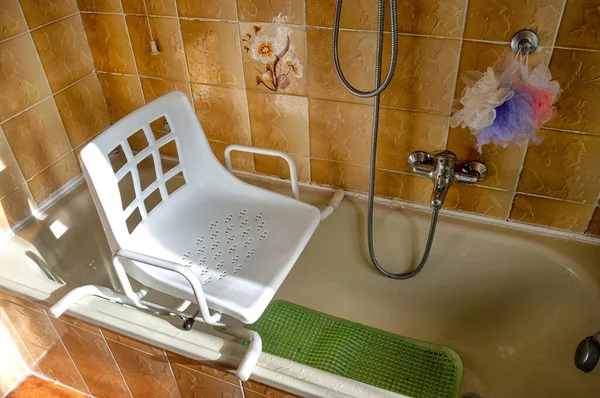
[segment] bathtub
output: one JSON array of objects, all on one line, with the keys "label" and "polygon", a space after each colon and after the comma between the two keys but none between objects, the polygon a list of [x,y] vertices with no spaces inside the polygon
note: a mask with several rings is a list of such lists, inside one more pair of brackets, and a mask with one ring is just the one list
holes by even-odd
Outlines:
[{"label": "bathtub", "polygon": [[[391,280],[377,273],[368,260],[365,231],[366,201],[362,195],[350,195],[330,218],[321,224],[275,298],[290,301],[325,313],[401,335],[450,347],[460,355],[464,367],[462,395],[471,398],[592,397],[600,395],[600,377],[578,371],[573,364],[574,350],[580,340],[600,329],[600,245],[595,241],[541,229],[443,211],[429,262],[416,278],[405,281]],[[85,182],[75,182],[53,203],[0,245],[0,289],[35,300],[54,302],[74,287],[90,283],[116,287],[116,278],[112,271],[108,246]],[[177,319],[153,315],[91,296],[80,301],[69,310],[73,315],[192,358],[218,362],[235,369],[244,349],[233,341],[216,335],[198,323],[193,331],[182,331]],[[428,230],[430,213],[424,207],[382,199],[376,204],[375,241],[380,262],[395,272],[405,271],[420,258]],[[399,395],[263,353],[252,378],[303,396],[378,397]],[[303,186],[300,199],[324,207],[332,194],[326,188]],[[289,186],[279,181],[244,176],[247,181],[276,191],[287,192]],[[156,297],[166,303],[167,297]]]}]

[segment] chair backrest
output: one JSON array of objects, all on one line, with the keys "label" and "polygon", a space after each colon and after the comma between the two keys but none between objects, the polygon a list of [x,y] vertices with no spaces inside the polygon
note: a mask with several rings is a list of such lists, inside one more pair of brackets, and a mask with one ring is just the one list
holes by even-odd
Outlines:
[{"label": "chair backrest", "polygon": [[[154,207],[165,206],[174,193],[170,187],[181,185],[176,194],[191,188],[187,186],[203,183],[203,176],[209,175],[211,181],[220,175],[225,178],[231,177],[214,156],[191,104],[183,93],[176,91],[162,96],[130,114],[111,126],[85,147],[80,154],[84,174],[103,225],[112,251],[127,248],[127,243],[136,226],[147,220],[153,213]],[[161,154],[172,158],[168,168],[162,168]],[[149,169],[151,175],[153,162],[155,175],[145,179]],[[139,172],[143,166],[144,176]]]}]

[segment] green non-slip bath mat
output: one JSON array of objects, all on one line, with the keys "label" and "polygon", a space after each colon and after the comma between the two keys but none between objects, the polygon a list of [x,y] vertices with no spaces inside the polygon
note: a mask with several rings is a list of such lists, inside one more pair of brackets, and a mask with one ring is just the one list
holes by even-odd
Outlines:
[{"label": "green non-slip bath mat", "polygon": [[249,327],[261,335],[265,352],[374,386],[415,398],[447,398],[459,396],[462,373],[462,364],[459,356],[450,348],[422,342],[399,336],[321,313],[286,301],[273,301],[257,322]]}]

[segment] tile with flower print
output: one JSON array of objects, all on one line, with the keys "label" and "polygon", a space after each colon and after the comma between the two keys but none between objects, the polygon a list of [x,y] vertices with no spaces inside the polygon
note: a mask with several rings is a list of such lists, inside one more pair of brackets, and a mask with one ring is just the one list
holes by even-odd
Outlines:
[{"label": "tile with flower print", "polygon": [[5,0],[0,3],[0,40],[4,40],[24,32],[27,31],[27,24],[24,17],[18,0]]},{"label": "tile with flower print", "polygon": [[187,59],[190,78],[191,82],[242,88],[244,87],[244,80],[240,55],[241,48],[237,24],[228,22],[215,22],[192,20],[180,20],[184,46]]},{"label": "tile with flower print", "polygon": [[557,46],[576,48],[596,49],[600,49],[600,5],[597,0],[579,0],[577,1],[567,1],[561,22],[559,32],[556,41]]},{"label": "tile with flower print", "polygon": [[274,26],[246,24],[240,24],[242,39],[244,71],[246,87],[267,91],[306,95],[306,73],[305,69],[306,61],[306,37],[303,29],[290,26]]},{"label": "tile with flower print", "polygon": [[579,233],[583,233],[587,227],[594,211],[594,206],[562,201],[558,200],[521,194],[516,194],[510,216],[511,220],[566,230]]},{"label": "tile with flower print", "polygon": [[291,24],[304,25],[304,0],[238,0],[237,4],[239,19],[240,21],[261,22],[284,24]]}]

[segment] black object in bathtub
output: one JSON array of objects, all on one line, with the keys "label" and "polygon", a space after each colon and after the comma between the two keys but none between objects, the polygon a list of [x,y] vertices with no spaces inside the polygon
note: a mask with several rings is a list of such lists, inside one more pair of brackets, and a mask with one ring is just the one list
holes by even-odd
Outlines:
[{"label": "black object in bathtub", "polygon": [[338,375],[411,397],[451,398],[459,396],[462,376],[462,363],[457,353],[446,347],[414,340],[334,317],[285,301],[273,301],[257,322],[249,327],[261,335],[265,352]]}]

